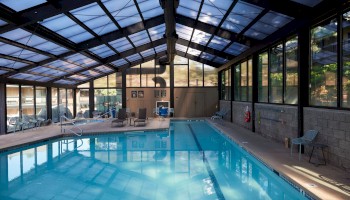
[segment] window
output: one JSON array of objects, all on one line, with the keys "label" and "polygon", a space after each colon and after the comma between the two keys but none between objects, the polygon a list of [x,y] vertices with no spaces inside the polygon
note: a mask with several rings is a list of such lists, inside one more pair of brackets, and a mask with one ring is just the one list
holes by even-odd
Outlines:
[{"label": "window", "polygon": [[311,30],[311,57],[310,80],[310,105],[319,106],[337,106],[337,39],[337,19],[332,19],[331,21],[327,21]]},{"label": "window", "polygon": [[203,64],[195,61],[190,60],[189,63],[189,86],[192,87],[202,87],[203,85]]},{"label": "window", "polygon": [[285,54],[286,62],[285,78],[286,76],[285,86],[284,103],[289,104],[297,104],[298,102],[298,65],[299,67],[298,58],[298,37],[295,37],[285,42]]},{"label": "window", "polygon": [[126,75],[126,87],[140,87],[140,65],[135,65],[137,66],[132,67],[128,69],[127,68]]},{"label": "window", "polygon": [[221,93],[221,100],[231,100],[231,70],[230,68],[226,70],[221,72],[222,81],[221,86],[222,84]]},{"label": "window", "polygon": [[156,84],[156,87],[160,87],[162,88],[166,87],[170,87],[170,66],[168,65],[156,65],[156,76],[155,80]]},{"label": "window", "polygon": [[188,87],[188,66],[187,64],[185,65],[174,65],[174,86],[177,87]]},{"label": "window", "polygon": [[103,76],[105,77],[102,77],[98,79],[94,80],[94,81],[93,83],[95,88],[107,87],[107,76]]},{"label": "window", "polygon": [[30,117],[30,118],[34,117],[35,113],[34,112],[34,87],[32,86],[26,86],[22,85],[21,88],[21,102],[22,114],[22,118],[25,117]]},{"label": "window", "polygon": [[12,85],[8,84],[7,86],[6,84],[6,94],[7,122],[8,125],[7,130],[9,132],[14,131],[15,126],[14,124],[18,118],[20,118],[19,96],[19,85]]},{"label": "window", "polygon": [[237,101],[251,101],[252,96],[252,59],[248,59],[250,60],[241,63],[235,66],[234,67],[234,100]]},{"label": "window", "polygon": [[241,101],[241,65],[239,64],[235,66],[234,67],[234,100],[237,101]]},{"label": "window", "polygon": [[258,70],[258,101],[261,102],[268,102],[268,54],[269,53],[265,52],[259,55]]},{"label": "window", "polygon": [[204,85],[205,87],[212,86],[217,86],[218,84],[218,72],[217,68],[209,66],[209,65],[204,64]]},{"label": "window", "polygon": [[269,102],[274,103],[283,103],[283,52],[283,46],[284,45],[280,44],[276,46],[271,48],[270,57],[270,68],[269,93]]},{"label": "window", "polygon": [[350,12],[348,12],[343,14],[343,27],[342,25],[343,31],[343,42],[342,46],[343,54],[343,58],[342,81],[342,104],[341,104],[343,107],[350,108]]},{"label": "window", "polygon": [[47,89],[44,87],[37,87],[35,88],[36,96],[36,117],[39,118],[47,119],[46,104],[47,98]]},{"label": "window", "polygon": [[151,60],[151,61],[141,64],[141,86],[144,87],[155,87],[154,76],[155,78],[155,67],[154,60]]},{"label": "window", "polygon": [[77,89],[76,92],[76,109],[77,113],[81,113],[85,118],[89,118],[89,89]]}]

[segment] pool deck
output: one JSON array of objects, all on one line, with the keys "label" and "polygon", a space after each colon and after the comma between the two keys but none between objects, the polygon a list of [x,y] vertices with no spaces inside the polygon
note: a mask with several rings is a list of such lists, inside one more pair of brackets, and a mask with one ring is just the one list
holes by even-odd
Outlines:
[{"label": "pool deck", "polygon": [[[338,168],[331,165],[321,166],[316,166],[308,162],[308,155],[302,155],[301,161],[298,160],[298,154],[296,151],[291,158],[289,149],[284,148],[284,144],[275,142],[267,139],[255,133],[226,121],[205,119],[210,123],[226,134],[238,144],[260,159],[281,174],[286,177],[309,194],[316,199],[325,199],[329,200],[344,199],[350,199],[350,174]],[[73,135],[70,133],[61,133],[60,125],[54,124],[52,125],[18,132],[0,136],[0,151],[39,141]],[[156,119],[149,119],[146,126],[134,127],[127,124],[122,127],[111,127],[111,122],[108,118],[105,122],[94,123],[78,126],[83,129],[84,134],[93,133],[93,134],[104,133],[112,133],[128,131],[151,130],[167,129],[170,123],[169,119],[162,120]]]}]

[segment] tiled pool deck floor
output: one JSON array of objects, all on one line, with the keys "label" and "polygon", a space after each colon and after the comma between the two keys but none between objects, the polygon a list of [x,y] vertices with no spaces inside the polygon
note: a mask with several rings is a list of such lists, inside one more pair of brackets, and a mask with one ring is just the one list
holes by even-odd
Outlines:
[{"label": "tiled pool deck floor", "polygon": [[[337,199],[350,199],[350,174],[342,170],[331,165],[321,166],[316,166],[309,163],[307,154],[303,155],[301,161],[298,160],[298,153],[293,154],[293,157],[290,156],[290,149],[284,148],[283,144],[272,141],[243,128],[236,126],[231,123],[220,120],[214,120],[206,119],[212,124],[225,133],[240,145],[258,157],[281,174],[292,179],[294,183],[313,196],[314,198],[330,200]],[[27,130],[13,134],[9,134],[0,136],[0,150],[6,149],[12,147],[37,141],[55,137],[62,137],[59,125],[51,125],[35,129]],[[146,130],[165,129],[169,127],[169,119],[162,120],[154,119],[150,119],[146,126],[135,127],[128,124],[122,127],[111,127],[111,123],[108,119],[105,122],[95,123],[79,126],[87,133],[105,133],[109,132]],[[65,134],[70,136],[70,133]]]}]

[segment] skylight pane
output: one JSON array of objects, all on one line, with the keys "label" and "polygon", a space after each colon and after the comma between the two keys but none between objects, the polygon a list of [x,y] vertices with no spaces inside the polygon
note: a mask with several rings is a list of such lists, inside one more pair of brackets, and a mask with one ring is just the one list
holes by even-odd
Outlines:
[{"label": "skylight pane", "polygon": [[268,36],[267,34],[260,32],[257,31],[253,29],[249,29],[243,34],[246,36],[256,39],[261,40]]},{"label": "skylight pane", "polygon": [[187,53],[195,56],[199,56],[201,52],[201,51],[195,49],[189,48],[188,49]]},{"label": "skylight pane", "polygon": [[200,2],[199,2],[195,0],[188,0],[184,1],[180,1],[179,7],[177,9],[177,13],[181,14],[181,15],[189,17],[193,19],[196,19],[198,14],[198,11],[200,6]]},{"label": "skylight pane", "polygon": [[97,76],[99,76],[101,74],[95,71],[89,70],[86,71],[82,72],[81,74],[94,77]]},{"label": "skylight pane", "polygon": [[155,53],[153,49],[150,49],[143,51],[140,53],[142,56],[143,58],[144,56],[144,58],[155,54]]},{"label": "skylight pane", "polygon": [[63,14],[61,14],[44,20],[41,24],[51,30],[72,41],[76,43],[87,40],[87,39],[94,38],[92,37],[94,36],[87,32],[80,26],[68,17]]},{"label": "skylight pane", "polygon": [[245,45],[235,42],[231,44],[225,51],[225,52],[236,56],[247,50],[249,47]]},{"label": "skylight pane", "polygon": [[64,58],[67,62],[72,63],[76,65],[81,65],[79,66],[88,67],[96,64],[98,63],[94,60],[83,55],[78,53],[79,54],[75,54]]},{"label": "skylight pane", "polygon": [[136,47],[139,46],[144,45],[142,44],[150,43],[150,39],[149,38],[146,30],[142,31],[141,31],[133,34],[129,36],[130,39]]},{"label": "skylight pane", "polygon": [[18,62],[15,61],[3,58],[0,58],[0,66],[1,66],[14,69],[19,69],[23,67],[28,65],[28,64],[20,62],[16,61]]},{"label": "skylight pane", "polygon": [[0,75],[7,73],[9,71],[4,70],[0,70]]},{"label": "skylight pane", "polygon": [[60,79],[62,80],[55,81],[54,83],[60,84],[73,85],[79,82],[75,81],[69,80]]},{"label": "skylight pane", "polygon": [[103,44],[103,45],[98,46],[88,50],[92,52],[93,52],[93,53],[102,58],[104,58],[115,54],[114,51],[113,52],[110,48]]},{"label": "skylight pane", "polygon": [[164,13],[163,9],[161,8],[159,4],[159,0],[137,0],[142,15],[145,20],[161,15]]},{"label": "skylight pane", "polygon": [[179,51],[186,52],[187,48],[186,46],[178,44],[176,44],[175,49]]},{"label": "skylight pane", "polygon": [[201,13],[198,20],[208,24],[211,24],[217,26],[220,22],[225,14],[229,6],[232,4],[233,0],[204,0],[204,3],[202,8]]},{"label": "skylight pane", "polygon": [[157,46],[154,48],[157,54],[158,53],[165,51],[167,49],[167,45],[165,44]]},{"label": "skylight pane", "polygon": [[73,75],[68,78],[73,79],[80,81],[83,81],[89,78],[84,76],[79,75],[75,74],[77,75]]},{"label": "skylight pane", "polygon": [[17,29],[1,34],[0,36],[8,39],[28,46],[33,47],[40,50],[57,55],[64,53],[68,51],[68,49],[62,47],[56,44],[38,36],[26,31],[22,29]]},{"label": "skylight pane", "polygon": [[149,29],[148,30],[149,33],[152,41],[155,41],[159,39],[163,38],[163,36],[165,33],[165,24],[160,24],[162,25],[159,25],[155,27],[153,27]]},{"label": "skylight pane", "polygon": [[104,73],[107,73],[113,71],[113,70],[108,67],[107,67],[103,65],[95,68],[94,69]]},{"label": "skylight pane", "polygon": [[224,64],[224,63],[228,62],[228,60],[220,57],[216,57],[213,61],[220,64]]},{"label": "skylight pane", "polygon": [[18,12],[35,6],[38,5],[42,4],[46,2],[45,0],[0,0],[0,3],[5,5],[9,7]]},{"label": "skylight pane", "polygon": [[260,22],[267,24],[268,24],[277,28],[280,28],[284,26],[288,23],[294,19],[295,18],[290,17],[286,15],[281,14],[273,11],[270,11],[264,15],[259,21]]},{"label": "skylight pane", "polygon": [[215,56],[211,54],[204,52],[199,56],[202,58],[208,60],[212,60]]},{"label": "skylight pane", "polygon": [[180,24],[176,24],[176,30],[179,37],[186,40],[190,41],[190,40],[193,30],[194,29]]},{"label": "skylight pane", "polygon": [[140,55],[137,53],[138,54],[134,54],[130,56],[126,57],[126,58],[129,62],[133,62],[139,60],[141,60],[142,59]]},{"label": "skylight pane", "polygon": [[211,34],[195,29],[193,34],[192,41],[192,42],[200,44],[204,46],[207,44],[211,36]]},{"label": "skylight pane", "polygon": [[50,66],[52,68],[56,68],[62,70],[64,70],[68,72],[72,72],[82,69],[81,67],[74,64],[69,63],[65,61],[59,60],[55,60],[57,61],[54,61],[50,63],[43,65],[46,66]]},{"label": "skylight pane", "polygon": [[124,65],[128,63],[127,61],[123,59],[119,59],[119,60],[112,62],[111,64],[115,65],[117,67]]},{"label": "skylight pane", "polygon": [[47,82],[52,80],[54,78],[48,77],[43,77],[41,78],[36,80],[36,81],[41,82]]},{"label": "skylight pane", "polygon": [[230,42],[231,41],[226,39],[216,36],[215,35],[208,45],[208,47],[218,50],[220,50],[220,51],[226,47]]},{"label": "skylight pane", "polygon": [[324,0],[290,0],[310,7],[313,7],[317,5],[323,1]]},{"label": "skylight pane", "polygon": [[230,14],[228,16],[225,21],[221,27],[230,31],[237,33],[239,33],[250,23],[262,12],[263,8],[250,4],[245,2],[239,1],[234,7]]},{"label": "skylight pane", "polygon": [[0,19],[0,26],[1,26],[8,24],[4,21]]},{"label": "skylight pane", "polygon": [[48,58],[49,57],[27,50],[14,46],[0,42],[0,54],[10,55],[11,56],[17,58],[19,58],[32,61],[35,62],[41,61]]},{"label": "skylight pane", "polygon": [[115,40],[111,42],[108,43],[119,52],[122,52],[130,49],[133,48],[133,47],[128,40],[124,37],[125,38],[122,38]]},{"label": "skylight pane", "polygon": [[102,2],[119,24],[121,27],[125,27],[138,22],[141,22],[142,20],[133,1],[127,0],[103,0]]},{"label": "skylight pane", "polygon": [[71,11],[71,13],[87,26],[91,29],[97,34],[100,35],[114,31],[118,29],[102,9],[97,3],[93,3],[86,6]]}]

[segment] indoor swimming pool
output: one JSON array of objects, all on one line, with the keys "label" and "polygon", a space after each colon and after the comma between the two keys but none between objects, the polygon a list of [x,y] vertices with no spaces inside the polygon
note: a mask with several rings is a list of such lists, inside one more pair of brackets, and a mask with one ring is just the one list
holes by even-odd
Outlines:
[{"label": "indoor swimming pool", "polygon": [[308,199],[304,192],[294,187],[279,176],[277,172],[267,167],[225,136],[204,121],[172,121],[169,130],[157,131],[140,131],[87,136],[52,140],[0,153],[1,168],[0,173],[0,200],[11,199],[82,199],[86,200],[93,199],[153,199],[168,200],[177,199],[181,200],[194,199],[203,200],[220,199]]}]

